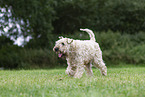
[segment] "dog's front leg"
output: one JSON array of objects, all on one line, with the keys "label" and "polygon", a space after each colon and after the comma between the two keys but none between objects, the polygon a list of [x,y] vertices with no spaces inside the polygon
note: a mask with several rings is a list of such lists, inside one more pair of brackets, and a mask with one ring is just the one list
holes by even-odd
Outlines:
[{"label": "dog's front leg", "polygon": [[68,66],[65,72],[66,74],[70,76],[74,76],[74,75],[76,71],[76,67],[75,69],[76,66],[75,65],[71,65],[71,64],[68,60],[67,62]]},{"label": "dog's front leg", "polygon": [[77,66],[75,76],[74,74],[74,78],[81,78],[85,70],[84,67],[84,65],[80,65],[82,66]]},{"label": "dog's front leg", "polygon": [[70,76],[74,76],[75,72],[69,64],[65,72],[65,73]]}]

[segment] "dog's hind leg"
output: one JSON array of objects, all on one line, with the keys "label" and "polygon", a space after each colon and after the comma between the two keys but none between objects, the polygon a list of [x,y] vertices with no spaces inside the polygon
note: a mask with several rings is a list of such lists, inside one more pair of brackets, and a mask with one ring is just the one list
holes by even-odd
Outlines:
[{"label": "dog's hind leg", "polygon": [[107,66],[106,68],[105,64],[102,59],[100,60],[96,59],[94,62],[94,66],[99,69],[100,69],[101,74],[105,76],[107,75]]}]

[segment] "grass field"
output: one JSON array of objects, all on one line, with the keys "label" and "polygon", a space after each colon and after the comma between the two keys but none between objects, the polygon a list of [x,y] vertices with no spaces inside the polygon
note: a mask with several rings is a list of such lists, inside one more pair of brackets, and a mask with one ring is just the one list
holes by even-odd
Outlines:
[{"label": "grass field", "polygon": [[145,97],[145,67],[127,66],[125,67],[118,67],[108,68],[108,75],[106,76],[101,76],[100,71],[97,69],[93,69],[94,72],[94,76],[89,78],[84,73],[84,75],[81,79],[77,79],[71,78],[66,75],[65,74],[65,69],[61,69],[41,70],[1,70],[0,73],[0,97]]}]

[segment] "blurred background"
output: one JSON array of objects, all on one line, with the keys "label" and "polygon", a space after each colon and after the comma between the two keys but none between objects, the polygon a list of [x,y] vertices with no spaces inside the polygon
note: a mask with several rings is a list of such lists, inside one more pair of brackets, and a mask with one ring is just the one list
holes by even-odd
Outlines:
[{"label": "blurred background", "polygon": [[25,69],[34,68],[46,68],[65,67],[67,66],[66,61],[59,58],[57,56],[52,50],[56,40],[58,40],[58,36],[63,36],[72,38],[77,39],[89,39],[89,35],[87,33],[78,31],[81,28],[88,28],[93,30],[95,34],[97,42],[99,43],[101,48],[103,52],[103,58],[107,66],[118,65],[122,63],[128,64],[139,65],[137,64],[145,65],[145,0],[0,0],[0,68],[9,69],[16,69],[21,68]]}]

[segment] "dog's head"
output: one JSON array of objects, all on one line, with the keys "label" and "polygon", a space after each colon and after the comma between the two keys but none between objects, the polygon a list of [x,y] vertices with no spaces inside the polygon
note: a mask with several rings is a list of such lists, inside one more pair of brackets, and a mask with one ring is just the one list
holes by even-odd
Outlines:
[{"label": "dog's head", "polygon": [[53,51],[57,53],[58,55],[58,57],[62,58],[63,57],[67,57],[67,56],[69,52],[70,43],[71,45],[73,41],[73,39],[65,38],[64,39],[61,35],[61,38],[60,36],[58,41],[56,41],[55,47],[54,45]]}]

